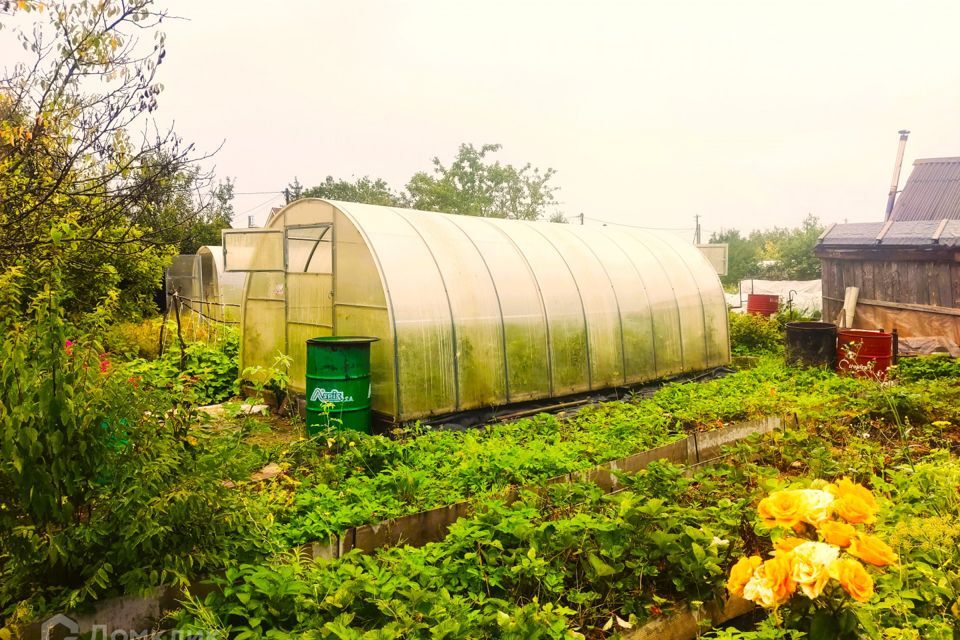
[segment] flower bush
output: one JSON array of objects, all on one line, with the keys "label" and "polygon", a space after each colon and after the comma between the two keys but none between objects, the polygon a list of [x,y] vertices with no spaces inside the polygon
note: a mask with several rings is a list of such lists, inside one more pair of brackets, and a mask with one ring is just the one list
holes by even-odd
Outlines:
[{"label": "flower bush", "polygon": [[[728,593],[744,598],[772,611],[775,620],[793,628],[801,627],[813,638],[832,638],[855,637],[860,623],[852,607],[856,603],[867,603],[874,597],[874,580],[863,562],[878,568],[897,563],[897,555],[884,541],[868,533],[866,527],[876,522],[879,506],[871,490],[845,477],[837,482],[810,488],[775,491],[759,502],[757,512],[765,528],[770,530],[773,548],[769,560],[755,555],[740,558],[730,571],[727,587]],[[788,609],[785,616],[781,606]]]}]

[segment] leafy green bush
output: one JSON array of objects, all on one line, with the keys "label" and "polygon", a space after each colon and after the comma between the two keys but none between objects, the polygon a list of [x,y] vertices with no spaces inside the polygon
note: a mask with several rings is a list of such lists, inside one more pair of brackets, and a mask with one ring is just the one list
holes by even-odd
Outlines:
[{"label": "leafy green bush", "polygon": [[162,318],[156,317],[137,322],[123,322],[112,325],[104,332],[103,345],[106,351],[128,358],[156,359],[159,354],[159,337],[160,327],[163,322]]},{"label": "leafy green bush", "polygon": [[[313,563],[291,556],[257,566],[246,565],[227,570],[221,593],[211,594],[204,603],[193,601],[181,621],[189,629],[195,624],[242,637],[266,637],[270,630],[302,631],[313,628],[318,638],[361,638],[364,630],[378,630],[364,637],[434,637],[583,638],[573,628],[598,631],[610,619],[620,631],[646,617],[650,591],[666,596],[682,592],[704,599],[713,598],[724,577],[723,563],[749,496],[707,504],[675,504],[644,494],[660,484],[657,476],[649,484],[638,478],[633,489],[606,498],[594,485],[557,485],[546,490],[547,496],[525,492],[512,506],[496,500],[485,503],[477,515],[457,521],[444,541],[419,548],[385,548],[370,556],[354,552],[337,561]],[[315,593],[327,594],[322,599],[309,596]]]},{"label": "leafy green bush", "polygon": [[932,355],[930,356],[904,357],[899,359],[897,369],[901,380],[909,382],[920,380],[929,380],[947,378],[960,379],[960,359],[956,359],[946,355]]},{"label": "leafy green bush", "polygon": [[181,355],[178,348],[168,349],[161,358],[153,360],[137,359],[122,365],[123,370],[142,384],[152,388],[170,390],[195,403],[208,404],[220,402],[234,395],[238,368],[239,337],[236,332],[231,331],[218,343],[193,342],[186,345],[182,372],[180,366]]},{"label": "leafy green bush", "polygon": [[62,297],[56,278],[35,295],[26,311],[19,306],[25,276],[16,269],[0,275],[0,328],[4,338],[0,348],[0,618],[28,602],[43,608],[74,605],[113,593],[184,581],[217,569],[228,560],[263,550],[265,536],[254,530],[266,517],[249,513],[242,497],[221,483],[222,470],[231,463],[228,450],[204,451],[189,430],[198,418],[178,395],[140,384],[125,369],[112,364],[90,334],[67,324],[60,305]]},{"label": "leafy green bush", "polygon": [[734,313],[729,313],[731,350],[734,355],[754,355],[775,354],[783,352],[783,336],[779,322],[775,319],[769,319],[759,315]]}]

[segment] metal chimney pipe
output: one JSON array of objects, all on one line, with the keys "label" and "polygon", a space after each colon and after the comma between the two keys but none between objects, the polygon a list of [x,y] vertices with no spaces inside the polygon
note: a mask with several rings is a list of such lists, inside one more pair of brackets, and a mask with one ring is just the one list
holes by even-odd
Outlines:
[{"label": "metal chimney pipe", "polygon": [[907,138],[910,132],[909,130],[899,130],[899,144],[890,190],[888,196],[888,200],[886,210],[885,220],[889,220],[893,210],[898,190],[900,176]]}]

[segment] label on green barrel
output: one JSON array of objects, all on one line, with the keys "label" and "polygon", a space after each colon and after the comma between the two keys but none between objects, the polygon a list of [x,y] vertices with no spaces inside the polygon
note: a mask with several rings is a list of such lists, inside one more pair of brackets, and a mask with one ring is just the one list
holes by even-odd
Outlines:
[{"label": "label on green barrel", "polygon": [[334,403],[353,402],[353,396],[348,396],[338,389],[332,389],[328,390],[321,388],[316,388],[313,392],[310,398],[311,402],[322,401]]}]

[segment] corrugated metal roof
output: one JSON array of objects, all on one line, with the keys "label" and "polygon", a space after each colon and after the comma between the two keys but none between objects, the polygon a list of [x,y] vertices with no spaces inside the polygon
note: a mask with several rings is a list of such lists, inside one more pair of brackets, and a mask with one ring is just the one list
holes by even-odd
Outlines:
[{"label": "corrugated metal roof", "polygon": [[817,245],[827,247],[890,247],[894,246],[907,247],[960,247],[960,220],[943,221],[939,220],[923,221],[904,221],[842,224],[834,226],[823,236]]},{"label": "corrugated metal roof", "polygon": [[918,159],[914,163],[914,167],[902,191],[896,199],[891,219],[898,221],[921,220],[939,220],[943,219],[960,220],[960,157]]}]

